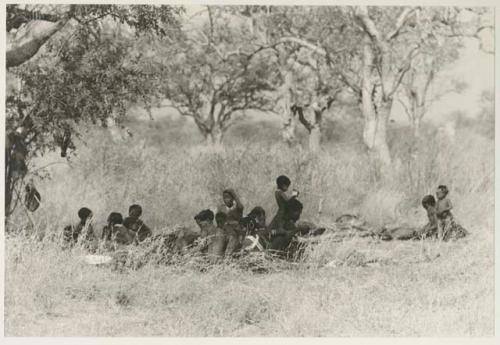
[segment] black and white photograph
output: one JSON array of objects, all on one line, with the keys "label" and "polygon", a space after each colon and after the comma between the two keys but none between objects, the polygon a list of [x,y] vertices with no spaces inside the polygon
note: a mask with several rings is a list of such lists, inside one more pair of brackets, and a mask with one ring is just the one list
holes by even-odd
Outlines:
[{"label": "black and white photograph", "polygon": [[3,104],[4,184],[3,207],[4,337],[106,337],[227,338],[406,337],[495,337],[495,6],[479,2],[473,6],[408,2],[402,4],[285,2],[144,2],[140,4],[105,2],[93,3],[10,2],[1,6],[6,30]]}]

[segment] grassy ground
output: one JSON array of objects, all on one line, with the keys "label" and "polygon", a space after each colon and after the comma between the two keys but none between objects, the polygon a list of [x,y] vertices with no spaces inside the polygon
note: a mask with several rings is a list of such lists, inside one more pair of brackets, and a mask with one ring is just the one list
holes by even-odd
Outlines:
[{"label": "grassy ground", "polygon": [[[455,142],[440,142],[431,134],[416,147],[400,133],[391,139],[395,162],[390,177],[375,176],[375,168],[354,134],[347,133],[341,122],[326,130],[325,151],[320,157],[311,156],[299,148],[290,150],[275,141],[276,128],[258,124],[262,141],[257,142],[242,123],[228,134],[226,152],[211,153],[196,147],[196,133],[184,131],[186,124],[153,122],[147,131],[137,124],[137,135],[127,144],[113,143],[102,133],[95,133],[85,139],[90,145],[80,150],[70,165],[50,166],[51,178],[38,183],[44,202],[28,224],[22,212],[13,217],[11,226],[18,229],[6,239],[5,312],[5,335],[10,336],[395,336],[487,336],[494,334],[494,142],[470,132],[458,132]],[[359,213],[373,226],[395,222],[421,226],[425,221],[425,214],[419,205],[422,195],[433,192],[437,184],[446,183],[450,188],[456,217],[472,234],[459,242],[441,244],[417,241],[384,243],[366,239],[355,239],[340,243],[324,241],[308,253],[306,261],[296,265],[270,263],[271,273],[255,275],[234,262],[209,268],[201,273],[199,263],[193,262],[166,267],[147,265],[138,270],[115,271],[110,268],[84,265],[80,249],[62,252],[59,248],[61,226],[75,220],[78,207],[87,206],[94,211],[99,229],[110,211],[124,212],[131,203],[138,202],[144,206],[144,220],[157,232],[167,231],[178,224],[193,226],[192,216],[200,210],[218,203],[224,188],[234,187],[241,195],[247,210],[261,204],[271,215],[274,211],[274,178],[282,173],[289,175],[297,188],[302,191],[301,199],[305,205],[304,219],[327,225],[337,216],[345,212]],[[362,259],[349,262],[354,252]],[[54,157],[38,162],[41,167]]]}]

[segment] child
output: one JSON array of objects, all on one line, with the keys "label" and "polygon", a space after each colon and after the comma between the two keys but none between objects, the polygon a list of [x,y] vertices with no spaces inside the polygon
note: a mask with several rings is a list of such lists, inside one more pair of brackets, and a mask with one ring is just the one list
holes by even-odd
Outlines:
[{"label": "child", "polygon": [[428,222],[422,229],[419,234],[421,238],[426,238],[437,237],[438,227],[438,223],[436,207],[436,201],[433,195],[426,195],[422,200],[422,207],[426,210],[428,218]]},{"label": "child", "polygon": [[436,193],[437,199],[436,214],[438,222],[438,239],[446,241],[453,238],[454,239],[465,237],[468,233],[463,227],[455,222],[451,212],[452,206],[453,208],[451,201],[447,197],[449,192],[447,186],[443,185],[439,185]]},{"label": "child", "polygon": [[111,243],[112,247],[116,248],[118,246],[129,245],[134,243],[135,237],[135,233],[123,226],[123,216],[119,213],[113,212],[107,217],[108,224],[103,229],[101,238],[105,240],[106,242]]},{"label": "child", "polygon": [[82,233],[85,233],[85,240],[88,247],[94,247],[90,244],[96,240],[94,234],[92,223],[92,212],[89,208],[83,207],[78,212],[78,216],[80,220],[76,225],[69,225],[64,228],[63,238],[65,245],[72,247],[73,245],[77,243],[79,238]]},{"label": "child", "polygon": [[262,207],[258,206],[253,208],[247,216],[240,219],[240,225],[245,233],[245,237],[242,244],[245,251],[252,251],[257,250],[262,251],[269,246],[269,239],[268,232],[266,228],[266,216],[265,211]]},{"label": "child", "polygon": [[283,211],[283,221],[282,226],[272,231],[271,243],[270,245],[272,250],[282,251],[286,249],[295,234],[301,230],[296,226],[296,223],[300,218],[303,208],[303,206],[301,202],[295,198],[291,198],[290,200],[286,202]]},{"label": "child", "polygon": [[136,233],[136,235],[138,242],[141,242],[148,238],[152,236],[152,232],[149,227],[148,228],[140,218],[142,214],[142,206],[135,204],[129,207],[129,217],[125,218],[123,225],[129,229]]},{"label": "child", "polygon": [[226,215],[226,220],[224,226],[225,234],[227,238],[227,244],[225,254],[227,256],[231,255],[241,248],[241,246],[244,236],[244,234],[239,224],[240,220],[243,215],[243,211],[244,207],[239,198],[233,189],[225,189],[222,194],[224,205],[219,208],[219,212],[224,212]]},{"label": "child", "polygon": [[223,257],[227,246],[227,238],[224,227],[227,219],[227,215],[222,212],[218,212],[215,216],[217,227],[216,227],[214,236],[209,243],[208,250],[208,254],[214,258],[214,261],[216,261],[220,258]]},{"label": "child", "polygon": [[200,235],[198,240],[199,244],[199,251],[203,253],[208,253],[209,245],[211,241],[213,236],[215,236],[216,232],[216,228],[213,224],[214,214],[211,210],[207,209],[200,212],[194,218],[196,222],[200,229]]},{"label": "child", "polygon": [[290,179],[286,176],[282,175],[277,178],[276,182],[277,186],[277,190],[275,191],[275,195],[276,201],[278,205],[278,210],[276,214],[269,225],[269,229],[273,232],[275,230],[281,229],[283,227],[285,219],[285,209],[286,203],[290,200],[296,198],[299,194],[297,190],[293,190],[290,196],[287,192],[291,184]]}]

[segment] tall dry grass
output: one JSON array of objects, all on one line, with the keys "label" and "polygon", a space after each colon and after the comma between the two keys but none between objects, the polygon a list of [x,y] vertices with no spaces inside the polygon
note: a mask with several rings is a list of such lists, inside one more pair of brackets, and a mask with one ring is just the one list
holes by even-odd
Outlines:
[{"label": "tall dry grass", "polygon": [[[459,131],[454,141],[443,140],[430,128],[418,142],[407,140],[401,129],[390,139],[395,162],[387,176],[377,176],[377,167],[347,126],[326,130],[323,154],[316,156],[299,147],[290,149],[280,144],[272,124],[260,124],[253,128],[243,122],[227,135],[225,149],[216,151],[205,148],[187,123],[160,123],[136,124],[136,136],[125,143],[112,141],[104,131],[94,131],[85,137],[88,146],[81,146],[71,163],[49,166],[50,178],[37,183],[44,201],[29,223],[21,211],[12,218],[13,228],[21,231],[27,236],[19,236],[17,230],[7,236],[6,257],[6,335],[93,335],[244,336],[463,335],[492,335],[494,327],[494,146],[493,141],[468,131]],[[466,240],[445,244],[411,242],[385,243],[355,240],[338,243],[324,241],[308,253],[306,261],[278,273],[260,275],[252,274],[234,263],[210,267],[202,274],[197,265],[155,266],[151,264],[136,270],[122,272],[84,265],[78,257],[83,254],[80,248],[62,252],[59,247],[62,226],[76,220],[76,211],[84,205],[94,210],[96,226],[100,229],[110,211],[125,212],[131,203],[143,205],[143,219],[156,233],[166,231],[181,223],[194,228],[193,215],[200,210],[220,203],[222,189],[232,187],[240,194],[247,212],[255,205],[264,206],[270,218],[276,210],[273,198],[275,177],[287,174],[301,193],[300,199],[306,205],[302,218],[326,225],[343,213],[357,213],[376,227],[386,223],[405,223],[416,226],[423,225],[427,218],[419,203],[424,194],[433,193],[438,184],[448,184],[456,218],[472,233]],[[365,263],[375,258],[379,266],[349,265],[328,266],[332,262],[343,262],[352,253],[360,255]],[[53,160],[53,155],[37,162],[42,166]]]}]

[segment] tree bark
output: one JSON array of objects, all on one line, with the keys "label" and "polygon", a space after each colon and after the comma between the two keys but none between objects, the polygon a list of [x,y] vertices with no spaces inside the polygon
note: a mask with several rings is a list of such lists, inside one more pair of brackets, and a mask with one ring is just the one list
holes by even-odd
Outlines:
[{"label": "tree bark", "polygon": [[362,83],[361,98],[361,108],[364,119],[364,125],[363,140],[368,149],[374,153],[377,159],[384,165],[391,165],[391,158],[386,136],[387,128],[387,124],[392,106],[392,100],[383,100],[383,96],[381,86],[374,83],[374,74],[373,62],[374,56],[369,36],[365,35],[363,50]]},{"label": "tree bark", "polygon": [[315,125],[311,130],[309,137],[309,150],[314,153],[316,153],[320,151],[321,147],[321,129],[319,125]]},{"label": "tree bark", "polygon": [[309,133],[309,151],[316,153],[321,150],[321,132],[322,116],[325,109],[321,109],[315,104],[309,107],[307,111],[311,111],[313,113],[313,117],[309,120],[305,117],[304,113],[305,109],[303,107],[295,106],[295,113],[297,113],[299,121],[300,121]]},{"label": "tree bark", "polygon": [[34,21],[27,23],[25,28],[26,32],[21,37],[15,38],[13,42],[8,42],[6,56],[6,66],[7,68],[19,66],[33,57],[45,43],[48,39],[61,29],[66,24],[67,18],[56,23],[44,21]]},{"label": "tree bark", "polygon": [[223,131],[215,129],[210,130],[212,131],[208,131],[204,133],[205,141],[206,145],[210,147],[219,147],[223,145],[223,139],[224,135]]},{"label": "tree bark", "polygon": [[283,124],[282,131],[282,137],[285,142],[291,147],[297,143],[296,136],[296,120],[295,113],[292,109],[292,99],[293,75],[291,71],[284,71],[284,82],[281,88],[281,112]]}]

